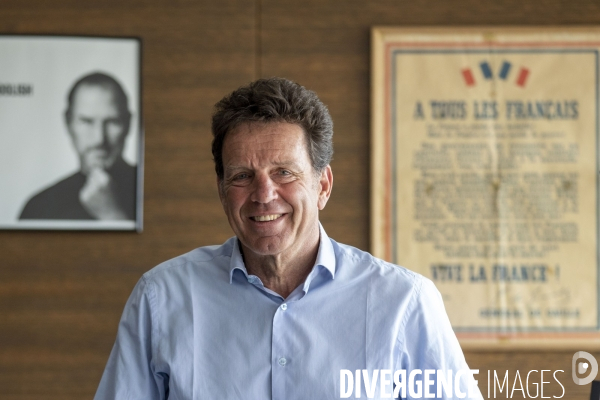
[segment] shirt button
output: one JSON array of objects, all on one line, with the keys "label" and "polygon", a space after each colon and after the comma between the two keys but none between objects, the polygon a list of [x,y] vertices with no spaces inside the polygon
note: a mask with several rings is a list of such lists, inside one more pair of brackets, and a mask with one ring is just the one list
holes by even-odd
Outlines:
[{"label": "shirt button", "polygon": [[285,366],[287,362],[286,358],[283,357],[279,359],[278,362],[280,366]]},{"label": "shirt button", "polygon": [[287,310],[287,304],[285,303],[280,306],[283,311]]}]

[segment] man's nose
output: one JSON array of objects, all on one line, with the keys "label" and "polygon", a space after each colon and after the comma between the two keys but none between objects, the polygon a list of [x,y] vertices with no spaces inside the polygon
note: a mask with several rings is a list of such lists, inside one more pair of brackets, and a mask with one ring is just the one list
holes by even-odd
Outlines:
[{"label": "man's nose", "polygon": [[102,121],[95,121],[92,125],[90,141],[93,147],[100,146],[104,144],[107,138],[107,128],[106,124]]},{"label": "man's nose", "polygon": [[253,189],[251,199],[254,202],[266,204],[276,199],[277,197],[277,185],[271,178],[268,174],[256,174],[253,183]]}]

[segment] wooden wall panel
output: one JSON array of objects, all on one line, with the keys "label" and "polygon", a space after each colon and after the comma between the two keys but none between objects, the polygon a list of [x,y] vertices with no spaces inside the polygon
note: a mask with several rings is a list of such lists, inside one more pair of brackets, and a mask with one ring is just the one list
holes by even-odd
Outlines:
[{"label": "wooden wall panel", "polygon": [[[87,0],[1,0],[0,5],[0,33],[37,33],[141,36],[143,40],[143,103],[146,138],[145,227],[143,234],[104,232],[34,232],[0,231],[0,383],[2,399],[85,399],[93,396],[115,336],[118,319],[131,289],[142,273],[162,261],[202,245],[220,243],[231,235],[216,194],[210,150],[210,113],[213,104],[227,92],[259,76],[286,76],[316,91],[331,110],[335,122],[334,192],[321,218],[330,235],[337,240],[368,250],[369,181],[369,34],[371,25],[514,25],[597,24],[600,20],[600,7],[595,0],[536,0],[484,2],[472,0],[351,0],[257,1],[229,0],[213,1],[181,0],[113,0],[98,2]],[[473,368],[488,369],[566,369],[564,383],[569,382],[571,352],[467,352],[467,358]],[[588,387],[576,387],[570,382],[568,399],[586,398]]]},{"label": "wooden wall panel", "polygon": [[216,190],[210,148],[210,116],[213,104],[226,93],[255,77],[255,4],[244,0],[206,1],[29,1],[0,2],[0,33],[33,33],[140,36],[143,41],[143,109],[146,135],[144,233],[90,232],[34,232],[0,231],[0,383],[2,399],[90,399],[95,391],[115,337],[118,321],[127,297],[141,274],[158,263],[199,246],[221,242],[232,234],[222,213]]},{"label": "wooden wall panel", "polygon": [[[342,3],[331,0],[306,0],[302,2],[262,0],[260,72],[262,76],[285,76],[314,90],[328,106],[334,119],[334,132],[335,153],[333,163],[334,187],[331,199],[320,217],[330,236],[336,240],[369,250],[369,184],[370,30],[372,26],[405,26],[550,25],[596,24],[600,23],[600,3],[593,1],[507,1],[486,2],[467,0],[440,1],[436,0],[403,1],[391,0],[358,1],[348,0]],[[565,370],[558,378],[564,386],[569,399],[588,399],[590,386],[576,386],[571,379],[571,359],[573,351],[554,351],[504,352],[500,351],[478,352],[465,352],[470,367],[480,369],[479,384],[485,399],[487,394],[487,370],[509,371],[511,388],[517,370],[524,374],[533,369]],[[561,388],[556,383],[544,396],[561,396]],[[514,398],[522,398],[521,393],[517,391]]]}]

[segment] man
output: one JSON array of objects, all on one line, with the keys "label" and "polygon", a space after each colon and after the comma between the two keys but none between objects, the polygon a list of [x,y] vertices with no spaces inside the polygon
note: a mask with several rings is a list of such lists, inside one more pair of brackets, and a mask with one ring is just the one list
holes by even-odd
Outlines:
[{"label": "man", "polygon": [[67,130],[79,158],[80,170],[74,174],[35,195],[28,201],[20,215],[20,219],[111,220],[135,220],[136,168],[127,164],[122,157],[125,140],[129,131],[131,117],[125,92],[115,79],[103,73],[93,73],[78,80],[73,86],[68,95],[68,105],[65,115]]},{"label": "man", "polygon": [[[468,370],[437,291],[430,281],[408,270],[379,260],[367,253],[329,239],[317,217],[330,197],[333,180],[331,166],[333,125],[327,109],[314,93],[286,79],[275,78],[259,80],[235,91],[217,103],[213,121],[213,148],[219,196],[235,236],[220,246],[202,247],[160,265],[143,275],[129,299],[120,323],[117,337],[95,399],[338,399],[345,390],[340,382],[341,370]],[[469,382],[465,373],[456,383],[464,394]],[[391,382],[386,392],[377,386],[377,396],[392,393]],[[359,385],[364,397],[367,386]],[[478,389],[473,398],[481,399]]]}]

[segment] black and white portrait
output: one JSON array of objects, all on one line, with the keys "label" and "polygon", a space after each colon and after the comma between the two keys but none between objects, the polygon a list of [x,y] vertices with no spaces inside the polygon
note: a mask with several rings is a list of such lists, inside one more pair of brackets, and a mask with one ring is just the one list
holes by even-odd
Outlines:
[{"label": "black and white portrait", "polygon": [[[14,78],[0,77],[4,82],[0,82],[0,129],[4,145],[0,151],[0,183],[6,189],[0,196],[0,228],[32,229],[141,229],[141,129],[139,83],[139,41],[132,39],[46,37],[17,37],[5,36],[0,38],[0,65],[23,63],[26,67],[13,68]],[[7,61],[5,49],[15,57]],[[20,73],[23,68],[27,69],[28,74]]]}]

